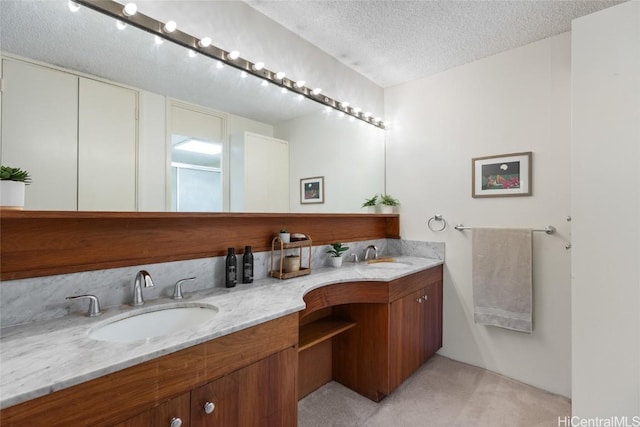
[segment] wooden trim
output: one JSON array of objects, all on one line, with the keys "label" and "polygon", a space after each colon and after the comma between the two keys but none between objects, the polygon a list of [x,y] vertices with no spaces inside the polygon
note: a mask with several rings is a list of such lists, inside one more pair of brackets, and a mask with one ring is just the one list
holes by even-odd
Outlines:
[{"label": "wooden trim", "polygon": [[154,406],[157,401],[165,400],[186,392],[284,349],[297,346],[298,336],[298,314],[294,313],[253,327],[128,368],[123,370],[4,409],[0,413],[0,423],[3,427],[41,425],[77,426],[81,425],[102,426],[113,425]]},{"label": "wooden trim", "polygon": [[358,241],[385,238],[399,238],[399,214],[315,214],[287,213],[279,214],[245,213],[91,212],[24,211],[0,210],[0,280],[7,280],[182,260],[223,256],[229,247],[240,249],[250,244],[254,252],[270,250],[272,237],[284,226],[294,232],[300,232],[310,235],[317,246],[337,241]]},{"label": "wooden trim", "polygon": [[336,335],[349,329],[355,326],[355,322],[329,319],[322,319],[310,323],[300,327],[299,336],[299,344],[298,351],[300,352],[329,339]]}]

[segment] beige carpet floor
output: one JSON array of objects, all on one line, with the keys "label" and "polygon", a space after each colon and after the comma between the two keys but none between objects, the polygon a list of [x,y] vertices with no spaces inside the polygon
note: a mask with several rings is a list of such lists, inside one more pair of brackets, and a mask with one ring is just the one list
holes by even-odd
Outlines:
[{"label": "beige carpet floor", "polygon": [[377,427],[452,426],[511,427],[558,426],[558,417],[570,416],[571,406],[569,399],[535,388],[489,371],[435,355],[392,394],[379,403],[373,402],[335,382],[331,382],[307,396],[299,402],[298,427],[356,426]]}]

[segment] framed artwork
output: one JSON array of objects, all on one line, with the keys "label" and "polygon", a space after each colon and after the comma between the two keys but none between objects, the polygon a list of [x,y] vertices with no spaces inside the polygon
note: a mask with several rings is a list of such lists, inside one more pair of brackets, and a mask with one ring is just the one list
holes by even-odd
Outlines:
[{"label": "framed artwork", "polygon": [[300,180],[300,204],[311,204],[324,203],[324,177],[313,177],[309,178],[304,178]]},{"label": "framed artwork", "polygon": [[531,196],[532,192],[532,152],[516,153],[472,158],[472,198],[497,197]]}]

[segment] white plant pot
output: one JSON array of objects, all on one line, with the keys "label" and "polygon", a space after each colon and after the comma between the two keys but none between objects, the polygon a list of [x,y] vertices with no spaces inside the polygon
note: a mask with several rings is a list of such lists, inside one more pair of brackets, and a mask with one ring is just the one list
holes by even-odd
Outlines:
[{"label": "white plant pot", "polygon": [[291,234],[289,233],[279,233],[279,236],[283,243],[290,243],[290,238]]},{"label": "white plant pot", "polygon": [[16,181],[4,180],[0,180],[0,207],[7,209],[12,209],[21,210],[24,208],[25,196],[25,183]]},{"label": "white plant pot", "polygon": [[380,205],[380,213],[387,214],[389,214],[393,213],[394,209],[394,206],[384,205]]},{"label": "white plant pot", "polygon": [[342,257],[330,257],[329,260],[330,265],[333,267],[341,267],[342,265]]},{"label": "white plant pot", "polygon": [[375,213],[377,212],[377,208],[374,204],[374,206],[367,206],[368,212],[369,213]]}]

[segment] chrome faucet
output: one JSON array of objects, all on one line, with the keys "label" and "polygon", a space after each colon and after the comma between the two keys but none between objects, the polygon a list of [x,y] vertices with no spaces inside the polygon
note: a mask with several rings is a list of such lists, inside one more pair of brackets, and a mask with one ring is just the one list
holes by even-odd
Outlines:
[{"label": "chrome faucet", "polygon": [[149,273],[144,270],[140,270],[136,275],[134,283],[133,294],[133,306],[140,306],[144,304],[144,299],[142,293],[142,284],[144,281],[144,287],[153,287],[154,285],[153,281]]},{"label": "chrome faucet", "polygon": [[184,298],[182,292],[182,283],[186,282],[187,281],[192,281],[196,279],[195,277],[190,277],[192,278],[188,278],[180,280],[175,283],[173,295],[170,299],[177,300],[181,300]]},{"label": "chrome faucet", "polygon": [[372,250],[373,250],[373,254],[374,254],[372,259],[377,259],[378,257],[378,248],[374,245],[368,245],[364,251],[363,260],[364,261],[366,261],[370,259],[369,256],[369,251]]}]

